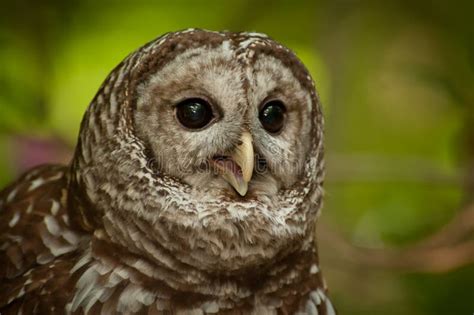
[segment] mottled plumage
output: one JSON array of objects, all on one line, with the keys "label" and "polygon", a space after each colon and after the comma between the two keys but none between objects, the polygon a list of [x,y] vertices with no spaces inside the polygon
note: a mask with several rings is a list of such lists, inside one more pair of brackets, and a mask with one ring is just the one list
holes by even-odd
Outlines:
[{"label": "mottled plumage", "polygon": [[[191,29],[165,35],[147,44],[130,55],[112,71],[91,103],[84,117],[73,161],[69,166],[44,166],[32,170],[0,193],[0,313],[151,314],[334,314],[319,267],[314,232],[323,197],[323,121],[320,104],[310,74],[292,52],[262,34],[248,33],[213,32]],[[204,127],[191,130],[182,125],[176,115],[177,108],[183,101],[197,98],[212,110],[212,120]],[[273,100],[284,116],[284,126],[277,131],[263,127],[262,107]]]}]

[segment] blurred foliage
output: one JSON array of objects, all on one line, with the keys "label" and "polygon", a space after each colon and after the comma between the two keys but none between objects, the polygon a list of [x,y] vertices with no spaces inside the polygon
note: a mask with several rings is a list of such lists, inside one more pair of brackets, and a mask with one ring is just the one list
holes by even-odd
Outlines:
[{"label": "blurred foliage", "polygon": [[[474,143],[474,50],[473,1],[417,1],[243,1],[239,0],[167,1],[87,1],[31,0],[9,1],[1,0],[0,5],[0,186],[5,185],[23,170],[21,160],[29,153],[19,139],[24,137],[61,143],[72,151],[83,112],[108,72],[133,50],[165,32],[191,27],[219,30],[242,30],[263,32],[292,48],[310,69],[322,98],[326,114],[328,175],[326,204],[322,223],[331,226],[356,244],[371,247],[399,246],[409,244],[441,227],[467,203],[473,201]],[[444,274],[403,274],[388,271],[354,270],[324,260],[324,250],[321,255],[332,294],[341,314],[471,314],[474,310],[474,268],[470,267]],[[327,252],[331,250],[331,244],[321,244]]]}]

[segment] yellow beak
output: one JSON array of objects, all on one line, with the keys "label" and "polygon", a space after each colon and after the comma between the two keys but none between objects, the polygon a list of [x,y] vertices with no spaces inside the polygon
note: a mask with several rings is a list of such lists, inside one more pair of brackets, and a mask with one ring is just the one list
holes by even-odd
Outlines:
[{"label": "yellow beak", "polygon": [[243,132],[243,133],[240,139],[241,142],[231,154],[229,157],[239,166],[241,170],[241,174],[237,174],[231,170],[227,168],[218,167],[221,169],[223,178],[242,196],[245,196],[248,190],[248,183],[252,177],[254,166],[254,154],[251,134],[248,132]]}]

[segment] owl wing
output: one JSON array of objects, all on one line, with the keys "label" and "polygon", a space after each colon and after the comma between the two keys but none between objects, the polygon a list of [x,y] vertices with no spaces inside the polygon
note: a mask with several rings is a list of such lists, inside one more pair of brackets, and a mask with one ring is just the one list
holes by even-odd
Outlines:
[{"label": "owl wing", "polygon": [[0,313],[15,313],[15,309],[25,311],[34,309],[38,312],[38,298],[50,295],[52,290],[58,290],[62,282],[66,283],[75,253],[81,241],[81,235],[70,228],[66,207],[67,188],[66,167],[49,165],[36,168],[27,173],[0,193],[0,267]]}]

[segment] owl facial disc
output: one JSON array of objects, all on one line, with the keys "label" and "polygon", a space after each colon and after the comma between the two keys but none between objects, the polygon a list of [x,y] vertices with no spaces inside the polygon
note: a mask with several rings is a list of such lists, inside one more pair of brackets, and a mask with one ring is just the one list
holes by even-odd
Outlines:
[{"label": "owl facial disc", "polygon": [[249,132],[243,132],[240,139],[240,143],[229,156],[220,156],[217,158],[212,159],[212,163],[217,169],[225,180],[242,196],[246,195],[248,188],[248,183],[252,177],[254,165],[254,152],[253,148],[252,137]]}]

